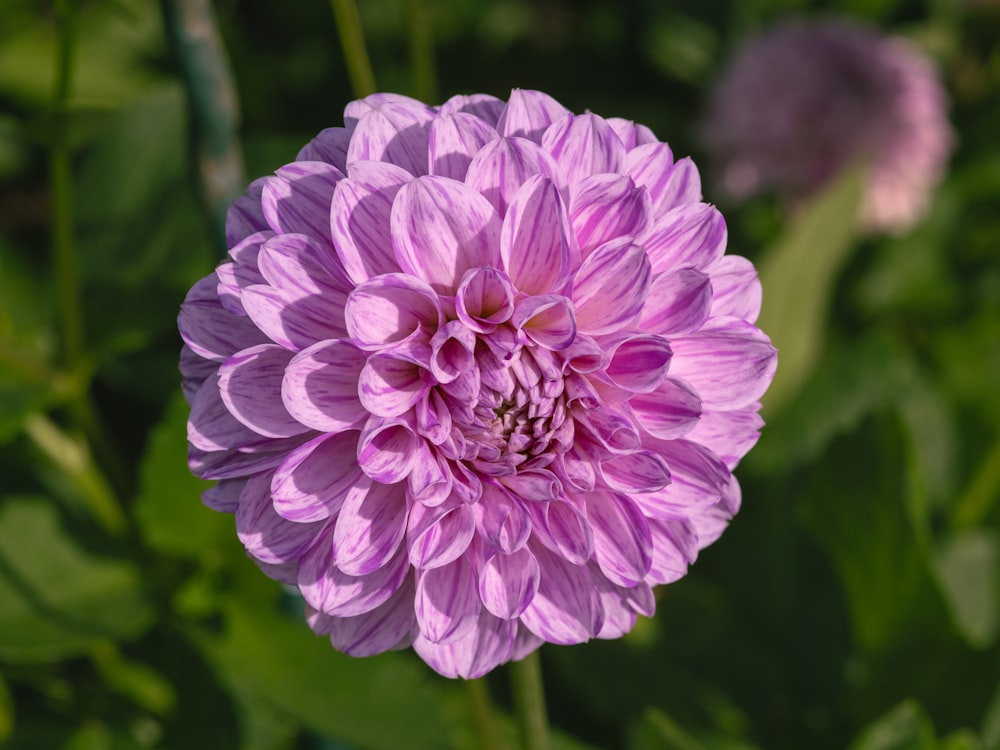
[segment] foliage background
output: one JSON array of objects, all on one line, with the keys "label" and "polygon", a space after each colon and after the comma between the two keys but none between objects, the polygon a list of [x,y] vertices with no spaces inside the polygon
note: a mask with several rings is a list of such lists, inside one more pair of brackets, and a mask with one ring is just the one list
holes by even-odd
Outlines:
[{"label": "foliage background", "polygon": [[[741,207],[725,206],[732,250],[759,262],[765,287],[765,325],[788,363],[764,405],[768,423],[760,443],[740,468],[745,506],[719,544],[705,551],[686,579],[659,591],[659,613],[622,640],[541,651],[558,748],[701,749],[998,750],[1000,743],[1000,157],[1000,4],[986,0],[583,0],[364,0],[360,9],[379,87],[435,101],[476,90],[505,97],[513,86],[544,89],[573,109],[634,118],[706,166],[695,132],[709,85],[740,36],[791,15],[849,14],[914,39],[939,62],[950,93],[958,146],[929,217],[905,238],[859,238],[845,229],[857,198],[857,175],[849,174],[793,217],[765,198]],[[2,0],[0,21],[0,745],[12,748],[203,748],[252,750],[487,747],[514,743],[504,669],[471,686],[438,678],[409,652],[356,661],[337,654],[303,626],[298,601],[259,574],[242,552],[229,518],[203,508],[184,464],[186,411],[178,389],[176,313],[186,289],[221,257],[210,212],[201,204],[192,162],[189,101],[159,5],[148,0]],[[351,93],[330,6],[320,1],[215,0],[214,8],[239,93],[246,174],[260,176],[286,163],[316,131],[338,123]],[[66,97],[59,96],[60,17],[78,22]]]}]

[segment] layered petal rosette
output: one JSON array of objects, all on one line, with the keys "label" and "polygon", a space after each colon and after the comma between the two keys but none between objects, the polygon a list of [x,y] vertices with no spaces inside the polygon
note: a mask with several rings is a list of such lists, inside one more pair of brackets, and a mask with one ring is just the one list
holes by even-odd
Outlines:
[{"label": "layered petal rosette", "polygon": [[571,112],[544,93],[516,89],[506,102],[486,95],[458,96],[435,108],[397,95],[379,94],[347,105],[344,126],[325,130],[274,175],[254,182],[228,213],[229,259],[191,289],[180,311],[183,384],[191,406],[189,459],[195,475],[218,482],[203,498],[210,507],[235,514],[238,537],[265,573],[300,590],[311,627],[347,654],[362,656],[410,646],[434,669],[447,676],[476,677],[547,642],[566,644],[620,636],[654,610],[653,587],[682,577],[700,549],[714,541],[741,504],[732,469],[758,438],[759,402],[773,375],[777,357],[767,337],[754,326],[761,292],[753,266],[743,258],[725,254],[726,228],[720,212],[702,201],[698,171],[640,124]]}]

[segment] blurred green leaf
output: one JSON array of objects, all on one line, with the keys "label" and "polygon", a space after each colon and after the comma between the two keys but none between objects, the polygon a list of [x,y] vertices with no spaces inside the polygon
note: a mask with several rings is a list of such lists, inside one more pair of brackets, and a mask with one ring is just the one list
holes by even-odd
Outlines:
[{"label": "blurred green leaf", "polygon": [[763,400],[765,412],[776,413],[796,395],[822,352],[827,310],[836,283],[854,245],[857,208],[860,200],[864,170],[859,166],[845,170],[840,178],[804,205],[790,223],[786,234],[766,252],[758,268],[763,289],[763,304],[758,325],[769,336],[779,352],[779,364],[774,380]]},{"label": "blurred green leaf", "polygon": [[866,728],[850,746],[849,750],[937,750],[937,744],[933,727],[922,708],[916,702],[908,701],[898,706]]},{"label": "blurred green leaf", "polygon": [[935,562],[936,572],[953,618],[960,632],[973,647],[984,648],[995,642],[1000,626],[1000,540],[994,530],[968,529],[957,533],[945,541],[938,553]]},{"label": "blurred green leaf", "polygon": [[[162,46],[159,13],[155,4],[136,0],[118,0],[114,2],[84,3],[81,15],[73,88],[74,99],[101,102],[116,101],[141,90],[156,78],[152,66],[144,64],[152,50]],[[22,13],[12,17],[13,26],[0,45],[0,92],[37,105],[50,102],[55,74],[56,29],[51,16],[36,5],[32,14]]]},{"label": "blurred green leaf", "polygon": [[641,721],[634,729],[630,738],[629,750],[706,750],[706,746],[691,737],[664,712],[654,707],[649,707],[644,711]]},{"label": "blurred green leaf", "polygon": [[40,662],[56,660],[84,652],[92,645],[104,639],[120,640],[137,636],[151,623],[153,610],[143,588],[143,580],[139,568],[128,561],[96,554],[82,546],[61,523],[55,507],[44,497],[9,496],[0,500],[0,658],[15,662]]},{"label": "blurred green leaf", "polygon": [[868,335],[846,342],[838,342],[825,349],[812,376],[806,382],[799,397],[808,408],[784,410],[769,420],[760,442],[745,460],[745,466],[753,472],[762,474],[788,471],[801,463],[815,460],[835,437],[856,427],[865,416],[883,406],[889,396],[896,367],[893,349],[882,336]]},{"label": "blurred green leaf", "polygon": [[0,743],[5,742],[14,730],[15,723],[14,704],[7,683],[0,673]]},{"label": "blurred green leaf", "polygon": [[173,287],[182,291],[210,265],[211,252],[205,220],[194,198],[186,146],[186,108],[183,90],[177,84],[162,84],[144,93],[122,110],[82,160],[76,185],[81,271],[85,281],[118,287],[121,302],[142,302],[142,296],[132,299],[131,290],[147,293],[150,285]]},{"label": "blurred green leaf", "polygon": [[1000,685],[995,691],[983,718],[980,732],[984,750],[1000,750]]},{"label": "blurred green leaf", "polygon": [[447,703],[462,700],[457,682],[451,690],[434,680],[428,669],[410,654],[393,652],[358,660],[334,651],[326,638],[315,636],[304,622],[294,622],[270,611],[268,607],[231,598],[225,605],[225,626],[221,636],[203,632],[199,640],[226,680],[258,695],[261,699],[314,731],[368,748],[436,750],[452,745],[450,739],[455,729],[448,720]]},{"label": "blurred green leaf", "polygon": [[902,476],[902,442],[897,421],[882,413],[864,422],[859,429],[834,442],[822,466],[813,471],[809,487],[809,500],[801,509],[802,518],[830,557],[846,595],[856,638],[871,654],[905,648],[908,643],[947,627],[946,608],[938,593],[925,548],[917,534],[906,506],[906,488]]},{"label": "blurred green leaf", "polygon": [[189,408],[179,390],[171,400],[160,422],[150,434],[146,451],[139,468],[140,490],[134,504],[135,519],[147,543],[156,550],[180,556],[196,557],[216,546],[219,541],[235,535],[232,516],[208,509],[200,501],[200,495],[213,484],[199,479],[190,474],[186,462],[187,441],[186,425]]}]

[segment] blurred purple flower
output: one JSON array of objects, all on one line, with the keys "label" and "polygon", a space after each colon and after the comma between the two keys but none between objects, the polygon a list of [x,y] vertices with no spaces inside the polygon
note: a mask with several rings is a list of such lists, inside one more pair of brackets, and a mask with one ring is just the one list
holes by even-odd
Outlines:
[{"label": "blurred purple flower", "polygon": [[793,201],[827,184],[845,167],[859,159],[867,159],[869,172],[858,219],[867,231],[904,232],[925,214],[931,194],[943,175],[954,138],[946,114],[946,96],[932,61],[902,38],[885,36],[857,23],[844,20],[789,21],[746,40],[730,60],[710,98],[703,137],[721,169],[722,188],[737,200],[770,189]]},{"label": "blurred purple flower", "polygon": [[361,656],[409,646],[443,675],[473,678],[546,642],[566,644],[620,636],[655,608],[652,586],[681,578],[699,550],[716,539],[741,503],[732,469],[759,437],[758,401],[773,376],[777,355],[755,325],[761,290],[751,263],[725,253],[726,229],[720,212],[701,201],[699,173],[639,124],[570,112],[544,93],[515,89],[507,102],[483,95],[454,97],[438,109],[401,96],[380,94],[347,105],[344,126],[325,130],[274,176],[255,181],[228,214],[229,259],[191,289],[180,311],[184,389],[191,406],[189,460],[194,474],[219,483],[204,496],[210,508],[235,513],[238,536],[264,572],[302,592],[310,625],[345,653]]}]

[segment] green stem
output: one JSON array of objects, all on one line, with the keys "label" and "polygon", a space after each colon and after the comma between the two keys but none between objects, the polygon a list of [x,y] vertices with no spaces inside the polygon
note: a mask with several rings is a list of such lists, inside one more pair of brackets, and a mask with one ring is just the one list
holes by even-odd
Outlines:
[{"label": "green stem", "polygon": [[167,38],[180,66],[190,107],[193,154],[202,200],[210,215],[218,244],[225,251],[225,224],[229,205],[244,192],[247,183],[241,145],[238,134],[240,121],[238,97],[227,57],[209,0],[162,0],[161,4]]},{"label": "green stem", "polygon": [[978,526],[989,513],[995,501],[1000,485],[1000,436],[998,436],[987,455],[981,463],[967,489],[957,502],[953,516],[953,527],[957,529],[970,528]]},{"label": "green stem", "polygon": [[79,362],[83,352],[83,333],[78,270],[73,237],[73,207],[71,167],[67,131],[66,113],[72,80],[72,71],[77,41],[78,17],[76,2],[72,0],[62,0],[55,5],[59,26],[59,44],[57,54],[57,69],[53,101],[53,108],[58,122],[49,157],[49,171],[52,194],[53,228],[53,261],[63,355],[68,369],[72,371]]},{"label": "green stem", "polygon": [[484,677],[465,682],[469,710],[471,714],[476,733],[476,747],[482,750],[498,750],[498,745],[496,741],[496,729],[493,717],[491,703]]},{"label": "green stem", "polygon": [[122,536],[127,528],[128,522],[107,479],[93,460],[86,443],[67,434],[45,416],[36,413],[29,416],[25,422],[25,432],[35,445],[64,476],[68,478],[88,507],[89,511],[112,536]]},{"label": "green stem", "polygon": [[354,0],[331,0],[331,4],[342,45],[346,64],[355,96],[361,98],[376,92],[374,76],[366,47],[358,9]]},{"label": "green stem", "polygon": [[437,100],[436,76],[430,18],[425,0],[408,0],[407,5],[410,27],[409,37],[415,97],[422,101],[431,103]]},{"label": "green stem", "polygon": [[549,750],[550,746],[540,660],[537,650],[520,661],[511,663],[510,668],[514,704],[520,726],[524,750]]}]

